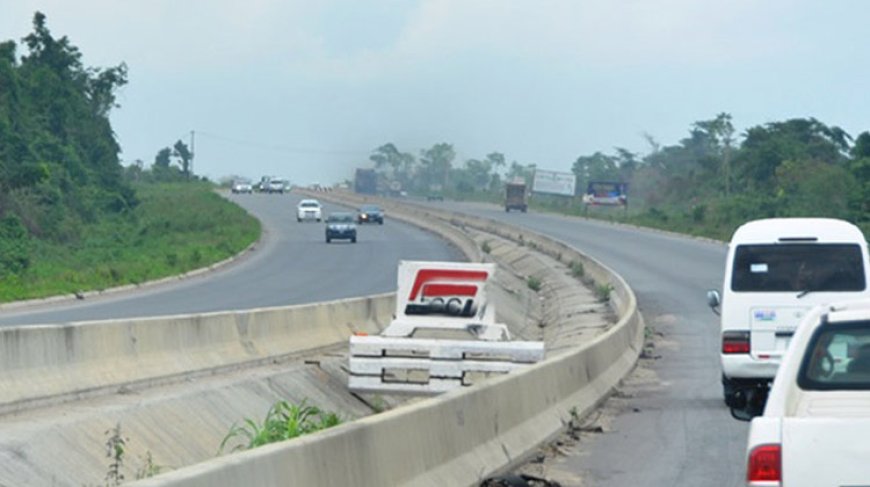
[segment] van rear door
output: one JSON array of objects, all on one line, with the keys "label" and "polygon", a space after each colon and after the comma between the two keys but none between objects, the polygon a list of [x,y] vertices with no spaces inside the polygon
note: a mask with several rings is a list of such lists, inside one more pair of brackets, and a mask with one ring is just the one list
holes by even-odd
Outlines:
[{"label": "van rear door", "polygon": [[759,296],[754,302],[760,304],[750,308],[751,354],[760,359],[781,357],[786,348],[795,329],[806,311],[814,305],[833,300],[841,300],[855,297],[866,289],[865,265],[861,246],[857,243],[822,243],[801,240],[797,242],[789,241],[774,243],[740,245],[736,247],[733,262],[731,288],[735,293],[745,293]]},{"label": "van rear door", "polygon": [[751,354],[755,359],[780,359],[785,352],[793,334],[805,314],[810,308],[806,306],[758,306],[750,308]]}]

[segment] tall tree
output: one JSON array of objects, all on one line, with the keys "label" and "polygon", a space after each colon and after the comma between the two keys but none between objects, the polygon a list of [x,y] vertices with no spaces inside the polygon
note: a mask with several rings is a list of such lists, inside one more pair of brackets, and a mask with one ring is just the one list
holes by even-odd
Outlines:
[{"label": "tall tree", "polygon": [[189,149],[187,145],[180,140],[178,140],[173,147],[173,155],[179,158],[181,162],[182,172],[188,180],[191,176],[190,165],[193,158],[193,153]]},{"label": "tall tree", "polygon": [[426,177],[429,182],[440,182],[445,189],[448,187],[449,179],[449,173],[452,167],[452,162],[455,158],[455,152],[453,146],[447,143],[440,143],[432,146],[431,148],[421,151],[420,161]]},{"label": "tall tree", "polygon": [[154,165],[155,167],[164,169],[168,169],[170,165],[172,152],[170,148],[166,147],[159,150],[155,156]]},{"label": "tall tree", "polygon": [[731,170],[730,166],[732,154],[732,148],[734,141],[734,134],[735,130],[732,123],[732,116],[724,112],[719,114],[712,120],[695,122],[695,127],[705,133],[713,143],[713,147],[720,159],[726,197],[730,195],[731,191]]}]

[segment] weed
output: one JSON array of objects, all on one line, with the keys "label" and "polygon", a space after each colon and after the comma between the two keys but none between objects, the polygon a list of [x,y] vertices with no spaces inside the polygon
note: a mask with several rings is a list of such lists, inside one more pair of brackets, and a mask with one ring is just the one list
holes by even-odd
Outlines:
[{"label": "weed", "polygon": [[387,409],[387,405],[385,401],[381,395],[377,395],[373,397],[368,403],[372,410],[376,413],[381,413]]},{"label": "weed", "polygon": [[613,286],[608,283],[603,284],[597,284],[595,290],[596,295],[599,301],[605,303],[610,301],[611,293],[613,290]]},{"label": "weed", "polygon": [[487,240],[482,243],[481,248],[481,249],[484,253],[489,254],[492,250],[488,240]]},{"label": "weed", "polygon": [[124,482],[125,477],[122,471],[128,438],[124,438],[121,433],[121,426],[118,422],[115,427],[105,431],[108,438],[105,444],[106,450],[106,456],[111,460],[105,478],[108,486],[117,486]]},{"label": "weed", "polygon": [[570,267],[571,275],[575,278],[580,279],[585,276],[585,268],[582,262],[577,261],[573,261],[570,263]]},{"label": "weed", "polygon": [[332,427],[340,424],[342,420],[338,414],[331,412],[325,412],[316,407],[308,405],[304,399],[299,405],[293,404],[283,401],[276,402],[267,413],[265,419],[261,424],[249,418],[245,418],[242,425],[233,425],[219,446],[219,454],[223,452],[229,441],[241,437],[245,443],[235,445],[231,451],[242,449],[251,449],[259,446],[289,439]]},{"label": "weed", "polygon": [[148,451],[144,460],[144,464],[136,471],[135,475],[135,479],[139,480],[152,477],[161,473],[163,467],[154,463],[152,455],[150,451]]},{"label": "weed", "polygon": [[528,276],[527,280],[527,284],[528,288],[536,292],[540,291],[542,287],[542,281],[538,278],[534,276]]}]

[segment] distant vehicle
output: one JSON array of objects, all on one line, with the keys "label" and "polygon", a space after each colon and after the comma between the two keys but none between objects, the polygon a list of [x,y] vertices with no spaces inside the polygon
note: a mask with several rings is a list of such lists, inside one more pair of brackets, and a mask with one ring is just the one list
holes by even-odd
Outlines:
[{"label": "distant vehicle", "polygon": [[262,176],[259,182],[254,185],[254,189],[258,192],[267,192],[268,188],[269,182],[272,178],[271,176]]},{"label": "distant vehicle", "polygon": [[235,194],[245,193],[248,194],[253,193],[253,187],[250,181],[244,180],[237,180],[232,183],[231,188],[231,192]]},{"label": "distant vehicle", "polygon": [[357,168],[355,173],[354,186],[354,191],[359,194],[368,194],[372,195],[377,194],[378,186],[378,179],[377,172],[373,169]]},{"label": "distant vehicle", "polygon": [[319,201],[315,199],[302,199],[297,206],[297,221],[300,222],[304,220],[314,220],[318,222],[322,221],[322,207]]},{"label": "distant vehicle", "polygon": [[752,419],[746,452],[747,486],[764,486],[812,487],[821,486],[866,486],[870,477],[870,442],[865,441],[870,434],[870,351],[870,299],[817,306],[811,310],[800,324],[784,356],[761,417],[761,404],[749,403],[734,415],[739,419]]},{"label": "distant vehicle", "polygon": [[731,408],[740,408],[756,399],[763,403],[781,360],[799,323],[809,309],[817,305],[837,301],[868,298],[868,246],[862,231],[847,221],[822,218],[774,218],[749,221],[734,232],[729,246],[721,298],[717,290],[708,291],[708,303],[721,317],[721,345],[720,354],[724,401]]},{"label": "distant vehicle", "polygon": [[282,194],[289,189],[289,183],[286,179],[278,178],[272,178],[267,183],[265,192],[270,193],[275,193]]},{"label": "distant vehicle", "polygon": [[357,242],[357,233],[354,215],[348,212],[337,212],[329,215],[326,220],[326,228],[325,235],[326,243],[330,243],[333,239],[346,240],[350,240],[352,244]]},{"label": "distant vehicle", "polygon": [[628,203],[627,197],[628,187],[628,183],[617,181],[589,181],[586,193],[582,196],[582,200],[586,206],[610,206],[627,207]]},{"label": "distant vehicle", "polygon": [[358,224],[369,223],[378,223],[382,225],[384,222],[384,212],[378,205],[362,205],[359,209],[357,218]]},{"label": "distant vehicle", "polygon": [[427,201],[444,201],[443,190],[441,184],[434,184],[429,186],[429,190],[426,196]]},{"label": "distant vehicle", "polygon": [[518,210],[522,212],[527,212],[527,196],[526,183],[523,181],[515,181],[506,183],[505,188],[505,201],[504,205],[506,213],[512,210]]}]

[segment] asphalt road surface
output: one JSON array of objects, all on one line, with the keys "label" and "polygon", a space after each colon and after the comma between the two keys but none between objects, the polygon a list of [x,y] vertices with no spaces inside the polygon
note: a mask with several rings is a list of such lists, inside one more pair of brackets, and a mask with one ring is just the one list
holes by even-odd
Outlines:
[{"label": "asphalt road surface", "polygon": [[563,241],[596,258],[623,276],[636,293],[641,311],[648,325],[662,335],[655,353],[661,357],[649,362],[653,378],[642,385],[629,387],[625,411],[616,417],[606,433],[582,441],[579,454],[561,461],[559,468],[582,477],[584,487],[693,486],[726,487],[744,485],[744,453],[749,424],[732,419],[722,400],[718,354],[718,319],[706,305],[706,289],[721,289],[726,252],[724,244],[584,219],[537,213],[504,212],[504,208],[491,205],[446,202],[429,205],[503,221],[528,228]]},{"label": "asphalt road surface", "polygon": [[[60,323],[78,321],[209,312],[289,305],[376,294],[395,290],[398,260],[461,260],[461,253],[446,242],[419,228],[392,220],[386,215],[385,225],[360,225],[357,244],[341,241],[325,244],[324,223],[308,222],[298,223],[295,218],[295,207],[301,197],[293,194],[276,195],[255,194],[228,196],[261,220],[265,230],[263,239],[254,249],[237,262],[216,271],[155,287],[79,300],[0,311],[0,325]],[[348,209],[326,203],[324,213]]]}]

